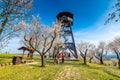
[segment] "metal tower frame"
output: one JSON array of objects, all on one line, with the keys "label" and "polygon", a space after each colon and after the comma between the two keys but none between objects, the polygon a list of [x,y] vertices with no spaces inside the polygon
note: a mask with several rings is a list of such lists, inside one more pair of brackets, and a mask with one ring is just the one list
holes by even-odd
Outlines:
[{"label": "metal tower frame", "polygon": [[68,49],[70,52],[71,53],[72,53],[75,58],[79,58],[78,57],[75,44],[74,38],[72,30],[72,27],[71,27],[73,24],[73,14],[69,12],[63,12],[59,13],[56,17],[57,17],[57,22],[58,24],[61,28],[61,32],[63,32],[63,35],[62,33],[61,37],[64,42],[65,46],[63,46],[63,49],[66,50]]}]

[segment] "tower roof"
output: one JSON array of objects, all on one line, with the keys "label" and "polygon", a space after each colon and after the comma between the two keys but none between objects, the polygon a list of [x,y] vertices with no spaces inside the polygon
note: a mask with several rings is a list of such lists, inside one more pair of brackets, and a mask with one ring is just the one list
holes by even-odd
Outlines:
[{"label": "tower roof", "polygon": [[69,17],[73,18],[73,14],[69,12],[61,12],[55,17],[59,18],[57,17],[62,17],[64,15],[68,17]]}]

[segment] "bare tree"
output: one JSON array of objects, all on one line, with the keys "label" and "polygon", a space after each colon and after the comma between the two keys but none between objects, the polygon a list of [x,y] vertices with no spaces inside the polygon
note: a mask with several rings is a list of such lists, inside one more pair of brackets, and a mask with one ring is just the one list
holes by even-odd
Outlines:
[{"label": "bare tree", "polygon": [[115,53],[118,60],[118,66],[120,69],[120,37],[117,37],[117,38],[108,44],[110,50],[114,52]]},{"label": "bare tree", "polygon": [[86,57],[89,50],[94,47],[92,43],[88,42],[83,42],[82,40],[79,44],[78,42],[78,47],[77,45],[78,50],[80,53],[80,54],[82,57],[84,61],[84,64],[86,64]]},{"label": "bare tree", "polygon": [[[94,58],[95,54],[95,50],[94,49],[90,49],[88,52],[87,58],[88,56],[89,58],[89,63],[91,63],[93,58]],[[93,46],[93,48],[94,48],[94,47]]]},{"label": "bare tree", "polygon": [[55,24],[53,28],[52,26],[52,28],[41,25],[40,22],[39,16],[35,17],[33,16],[32,20],[31,20],[25,28],[25,40],[28,44],[29,42],[29,44],[34,50],[35,51],[39,53],[41,57],[42,64],[40,65],[43,67],[45,67],[45,54],[48,53],[52,46],[54,42],[54,41],[59,33],[58,30],[60,29],[56,29],[59,27],[56,25]]},{"label": "bare tree", "polygon": [[17,32],[17,31],[21,29],[19,28],[17,28],[16,24],[22,20],[26,18],[25,17],[29,14],[27,13],[31,8],[32,10],[32,4],[33,0],[0,0],[0,26],[1,24],[0,29],[0,48],[4,47],[7,43],[9,39],[10,39],[15,36],[17,35],[13,33]]},{"label": "bare tree", "polygon": [[53,55],[54,63],[58,57],[58,55],[60,55],[62,51],[62,46],[64,46],[64,43],[61,41],[59,36],[58,35],[54,42],[52,48]]},{"label": "bare tree", "polygon": [[99,58],[100,64],[104,64],[103,59],[103,57],[107,55],[107,47],[105,42],[101,41],[100,43],[99,41],[99,44],[95,51],[96,55],[95,56],[98,60]]}]

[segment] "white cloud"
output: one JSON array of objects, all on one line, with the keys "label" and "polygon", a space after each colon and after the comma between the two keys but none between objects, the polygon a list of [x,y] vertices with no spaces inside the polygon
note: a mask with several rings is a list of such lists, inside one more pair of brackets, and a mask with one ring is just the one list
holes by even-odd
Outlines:
[{"label": "white cloud", "polygon": [[120,36],[120,23],[112,22],[106,25],[104,25],[104,20],[102,21],[99,22],[99,21],[94,24],[96,25],[91,26],[94,28],[92,29],[88,28],[90,29],[86,30],[86,32],[84,32],[81,30],[74,32],[74,35],[76,43],[77,43],[82,40],[85,41],[89,41],[95,44],[97,44],[101,41],[106,41],[107,42],[111,41],[116,37]]},{"label": "white cloud", "polygon": [[111,24],[106,28],[107,31],[110,35],[115,37],[116,36],[120,36],[120,23],[115,23],[115,22]]},{"label": "white cloud", "polygon": [[77,31],[72,34],[77,37],[88,35],[88,32],[78,31]]}]

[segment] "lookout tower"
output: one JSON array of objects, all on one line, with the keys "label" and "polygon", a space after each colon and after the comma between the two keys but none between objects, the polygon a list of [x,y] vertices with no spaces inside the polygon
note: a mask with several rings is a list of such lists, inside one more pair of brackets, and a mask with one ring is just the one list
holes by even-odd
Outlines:
[{"label": "lookout tower", "polygon": [[61,41],[64,41],[65,46],[62,47],[62,49],[67,50],[69,50],[70,54],[71,52],[75,58],[79,58],[78,57],[75,44],[74,38],[71,26],[73,25],[73,14],[69,12],[63,12],[59,13],[56,17],[57,17],[57,22],[59,27],[61,27],[61,30],[59,31],[63,32],[63,33],[60,38],[63,40]]}]

